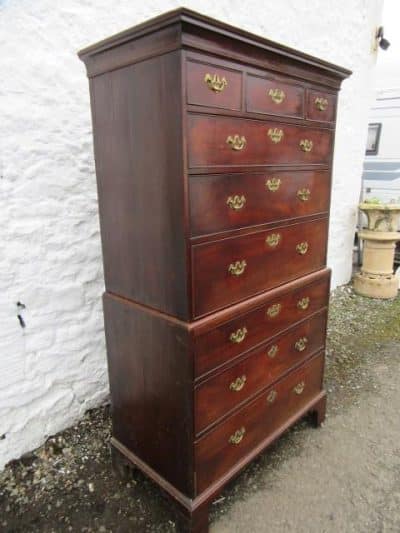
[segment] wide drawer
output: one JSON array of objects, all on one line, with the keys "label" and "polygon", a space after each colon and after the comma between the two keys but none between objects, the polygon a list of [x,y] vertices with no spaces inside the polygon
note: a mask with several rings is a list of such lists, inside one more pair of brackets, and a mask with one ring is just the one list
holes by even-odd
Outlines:
[{"label": "wide drawer", "polygon": [[206,234],[287,219],[297,218],[327,212],[329,208],[330,186],[330,173],[326,171],[273,171],[275,172],[194,176],[190,177],[190,208],[191,232],[193,236]]},{"label": "wide drawer", "polygon": [[230,166],[228,167],[271,164],[322,164],[326,165],[330,163],[332,143],[332,131],[328,130],[290,125],[284,123],[260,121],[236,118],[201,116],[203,115],[188,115],[188,151],[190,168],[196,168],[214,166]]},{"label": "wide drawer", "polygon": [[318,395],[321,390],[322,382],[324,359],[323,355],[318,355],[282,379],[225,421],[203,436],[195,445],[195,466],[197,481],[197,493],[201,493],[210,485],[232,469],[237,463],[281,427],[289,418],[294,416]]},{"label": "wide drawer", "polygon": [[192,261],[194,301],[194,316],[201,316],[241,300],[264,290],[274,287],[322,268],[325,263],[328,222],[326,218],[287,226],[281,226],[268,231],[263,231],[192,246]]},{"label": "wide drawer", "polygon": [[186,64],[186,71],[187,79],[186,83],[187,101],[188,104],[197,105],[235,110],[240,110],[242,101],[242,72],[226,68],[206,62],[188,61]]},{"label": "wide drawer", "polygon": [[246,110],[249,112],[285,116],[298,117],[302,118],[304,114],[304,88],[300,86],[282,79],[271,74],[259,75],[248,74],[246,77]]},{"label": "wide drawer", "polygon": [[324,122],[334,122],[336,114],[336,95],[329,93],[320,92],[315,90],[307,90],[306,119]]},{"label": "wide drawer", "polygon": [[253,351],[243,360],[199,385],[195,390],[195,429],[197,435],[234,408],[272,383],[293,367],[301,363],[312,354],[324,347],[326,329],[327,311],[323,310],[309,319],[292,328],[269,343],[261,346]]},{"label": "wide drawer", "polygon": [[325,271],[323,277],[311,283],[307,283],[299,288],[288,290],[285,286],[277,290],[274,295],[264,300],[263,304],[245,313],[239,313],[235,318],[225,322],[215,328],[200,335],[195,338],[195,374],[196,378],[203,375],[220,366],[228,363],[243,353],[285,330],[296,323],[305,319],[328,304],[330,273]]}]

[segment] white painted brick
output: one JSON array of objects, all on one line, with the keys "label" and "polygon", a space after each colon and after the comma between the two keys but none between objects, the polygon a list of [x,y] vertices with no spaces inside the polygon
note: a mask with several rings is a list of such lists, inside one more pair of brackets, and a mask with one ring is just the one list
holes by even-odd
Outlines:
[{"label": "white painted brick", "polygon": [[[88,86],[84,66],[75,55],[78,49],[179,5],[179,1],[155,0],[140,3],[124,0],[110,4],[107,0],[71,0],[64,2],[19,0],[0,2],[0,33],[2,37],[0,91],[2,110],[0,125],[0,318],[0,435],[7,434],[0,442],[0,468],[8,461],[41,444],[46,437],[74,423],[86,409],[99,404],[107,397],[108,387],[101,301],[103,278],[96,196]],[[372,100],[371,83],[375,59],[370,51],[372,28],[379,23],[382,0],[349,0],[345,3],[322,0],[295,1],[237,0],[186,0],[188,7],[354,70],[353,76],[344,83],[340,98],[335,158],[329,262],[333,269],[333,284],[347,283],[351,270],[351,250],[364,151],[369,104]],[[17,321],[16,301],[25,303],[26,328],[22,330]]]}]

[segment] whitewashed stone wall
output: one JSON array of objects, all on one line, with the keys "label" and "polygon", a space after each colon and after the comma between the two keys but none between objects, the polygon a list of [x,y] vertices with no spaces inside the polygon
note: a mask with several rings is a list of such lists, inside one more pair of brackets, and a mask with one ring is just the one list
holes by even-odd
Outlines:
[{"label": "whitewashed stone wall", "polygon": [[[165,11],[178,7],[178,1],[150,0],[146,2],[93,0],[6,0],[0,3],[1,74],[0,81],[1,112],[0,137],[0,466],[41,444],[46,437],[72,424],[89,408],[97,405],[107,398],[108,389],[101,303],[103,284],[92,145],[88,87],[83,64],[75,56],[78,49]],[[281,1],[263,0],[195,0],[185,2],[188,7],[351,69],[355,72],[344,85],[340,100],[336,149],[329,258],[335,284],[347,282],[350,277],[352,240],[364,150],[371,77],[375,59],[370,50],[372,29],[379,21],[382,0],[348,0],[344,3],[331,0]],[[27,306],[21,313],[27,327],[21,328],[17,315],[17,301]]]}]

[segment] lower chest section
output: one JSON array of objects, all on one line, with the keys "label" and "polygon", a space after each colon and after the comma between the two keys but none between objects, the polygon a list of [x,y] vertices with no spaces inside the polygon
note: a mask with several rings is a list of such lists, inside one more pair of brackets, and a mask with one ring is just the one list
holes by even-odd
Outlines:
[{"label": "lower chest section", "polygon": [[330,271],[323,269],[232,306],[191,324],[181,322],[121,298],[106,293],[104,303],[110,384],[113,407],[113,439],[131,452],[135,458],[188,497],[197,497],[230,477],[310,408],[321,396]]}]

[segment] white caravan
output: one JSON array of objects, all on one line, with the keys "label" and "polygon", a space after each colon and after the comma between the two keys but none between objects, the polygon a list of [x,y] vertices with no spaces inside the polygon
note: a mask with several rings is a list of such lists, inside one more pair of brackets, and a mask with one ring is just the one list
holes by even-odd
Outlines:
[{"label": "white caravan", "polygon": [[362,200],[370,198],[377,198],[383,202],[400,202],[400,88],[384,89],[377,91],[377,96],[370,113],[366,155],[364,163],[362,191]]}]

